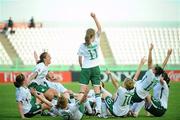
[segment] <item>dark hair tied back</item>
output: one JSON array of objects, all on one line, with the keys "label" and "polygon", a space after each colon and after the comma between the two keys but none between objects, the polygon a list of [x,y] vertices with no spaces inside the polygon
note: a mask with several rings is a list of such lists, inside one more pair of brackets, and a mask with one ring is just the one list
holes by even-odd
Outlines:
[{"label": "dark hair tied back", "polygon": [[15,79],[14,86],[18,88],[22,86],[23,84],[24,79],[25,81],[25,76],[21,73],[17,75]]}]

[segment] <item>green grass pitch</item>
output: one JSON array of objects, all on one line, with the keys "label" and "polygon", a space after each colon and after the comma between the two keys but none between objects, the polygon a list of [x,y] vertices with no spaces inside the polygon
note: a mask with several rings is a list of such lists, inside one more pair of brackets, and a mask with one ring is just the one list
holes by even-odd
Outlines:
[{"label": "green grass pitch", "polygon": [[[154,117],[146,117],[145,114],[144,110],[142,110],[138,118],[130,118],[132,117],[126,118],[107,118],[111,120],[115,119],[132,120],[134,119],[139,120],[157,120],[155,119],[162,120],[180,120],[180,82],[172,82],[170,86],[170,93],[168,105],[168,109],[166,113],[163,117],[158,118]],[[15,88],[13,84],[0,84],[0,120],[19,120],[20,118],[20,116],[18,112],[17,104],[15,100]],[[72,91],[78,92],[80,87],[78,83],[72,83],[70,84],[65,84],[65,86],[69,89],[74,90]],[[60,120],[60,117],[54,117],[56,118],[48,117],[42,117],[39,115],[36,116],[31,119],[38,120]],[[105,88],[111,92],[115,93],[115,90],[111,84],[112,83],[106,83],[105,86]],[[90,119],[95,120],[102,119],[104,118],[100,118],[94,117],[84,116],[83,119],[84,120]]]}]

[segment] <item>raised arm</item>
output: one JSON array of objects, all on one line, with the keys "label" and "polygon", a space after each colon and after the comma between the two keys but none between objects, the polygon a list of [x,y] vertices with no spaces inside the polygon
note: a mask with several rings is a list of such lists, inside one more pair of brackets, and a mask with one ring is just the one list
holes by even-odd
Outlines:
[{"label": "raised arm", "polygon": [[111,72],[108,70],[106,70],[106,73],[110,78],[112,82],[112,83],[117,91],[117,89],[118,89],[120,85],[119,84],[118,80],[112,76]]},{"label": "raised arm", "polygon": [[167,53],[167,55],[162,65],[163,70],[164,69],[167,63],[172,52],[172,49],[169,49]]},{"label": "raised arm", "polygon": [[152,58],[152,54],[153,44],[151,43],[150,45],[148,57],[148,69],[151,69],[153,67]]},{"label": "raised arm", "polygon": [[141,70],[142,67],[147,60],[146,61],[145,57],[143,57],[140,62],[137,70],[135,75],[133,79],[136,80],[137,80],[140,74]]},{"label": "raised arm", "polygon": [[94,20],[98,30],[98,32],[97,30],[99,36],[101,33],[101,26],[95,14],[96,13],[91,13],[91,16]]},{"label": "raised arm", "polygon": [[34,57],[36,64],[38,61],[38,56],[35,50],[34,53]]}]

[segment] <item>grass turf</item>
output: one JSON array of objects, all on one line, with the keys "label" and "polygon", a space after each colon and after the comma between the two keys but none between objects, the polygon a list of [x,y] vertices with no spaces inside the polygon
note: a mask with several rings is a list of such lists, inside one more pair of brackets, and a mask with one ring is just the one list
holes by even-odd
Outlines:
[{"label": "grass turf", "polygon": [[[0,84],[0,120],[16,120],[20,119],[20,116],[18,112],[17,104],[15,98],[15,88],[13,84]],[[159,118],[153,117],[147,117],[145,116],[145,112],[143,109],[140,113],[139,117],[137,118],[130,118],[132,117],[126,118],[107,118],[111,120],[116,119],[130,120],[134,119],[139,120],[150,120],[154,119],[171,120],[180,120],[180,98],[180,91],[179,93],[180,87],[180,82],[172,82],[170,86],[170,93],[168,105],[168,109],[165,115]],[[79,87],[80,87],[78,83],[72,83],[70,84],[65,84],[65,87],[74,91],[77,92],[79,91]],[[59,117],[54,117],[56,118],[48,117],[42,117],[39,115],[36,116],[30,119],[37,120],[58,120],[61,118]],[[106,89],[114,93],[115,91],[111,83],[106,83],[105,86]],[[89,116],[85,116],[84,115],[83,120],[90,119],[97,120],[102,119],[104,118],[100,118]]]}]

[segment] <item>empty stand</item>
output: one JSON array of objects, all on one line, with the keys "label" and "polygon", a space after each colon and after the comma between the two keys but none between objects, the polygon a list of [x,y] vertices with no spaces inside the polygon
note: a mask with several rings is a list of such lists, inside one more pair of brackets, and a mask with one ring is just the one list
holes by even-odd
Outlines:
[{"label": "empty stand", "polygon": [[12,65],[12,62],[10,58],[6,52],[4,48],[1,43],[0,41],[0,65]]},{"label": "empty stand", "polygon": [[148,56],[148,50],[150,43],[154,43],[153,58],[155,64],[162,64],[163,61],[167,53],[168,48],[173,48],[173,52],[169,62],[167,63],[172,64],[180,64],[180,38],[179,40],[180,34],[180,30],[177,28],[149,28],[151,27],[145,28],[133,28],[129,27],[131,28],[109,28],[105,29],[109,43],[113,52],[117,64],[138,64],[142,56]]},{"label": "empty stand", "polygon": [[[77,54],[80,44],[84,42],[84,33],[85,29],[73,28],[34,28],[30,29],[28,28],[24,28],[18,29],[17,27],[15,34],[9,35],[8,36],[9,39],[19,55],[25,65],[34,65],[35,61],[33,55],[34,50],[39,54],[43,52],[44,50],[49,52],[52,58],[52,65],[70,65],[75,64],[73,65],[78,65],[78,58]],[[100,60],[102,65],[104,64],[104,60],[101,52],[100,56]]]}]

